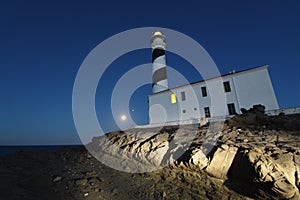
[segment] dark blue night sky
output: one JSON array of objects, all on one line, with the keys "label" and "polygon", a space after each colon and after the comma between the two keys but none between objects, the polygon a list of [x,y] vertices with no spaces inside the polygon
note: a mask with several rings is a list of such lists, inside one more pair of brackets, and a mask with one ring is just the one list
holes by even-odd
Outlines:
[{"label": "dark blue night sky", "polygon": [[[222,74],[227,73],[232,70],[238,71],[267,64],[279,104],[281,108],[300,106],[299,80],[300,68],[299,48],[300,44],[300,1],[156,1],[64,1],[12,1],[0,2],[0,144],[74,144],[80,143],[72,117],[72,90],[77,71],[85,58],[94,47],[109,37],[125,30],[141,27],[163,27],[179,31],[191,37],[201,44],[214,60]],[[149,49],[132,52],[121,57],[112,64],[103,78],[107,84],[98,86],[96,98],[96,108],[99,121],[106,131],[116,130],[109,108],[109,95],[114,85],[120,76],[134,66],[151,62],[151,50],[149,44]],[[147,123],[148,118],[147,109],[147,96],[151,91],[151,86],[147,85],[138,89],[132,97],[130,107],[134,109],[132,116],[139,124]],[[173,54],[167,52],[167,64],[181,71],[192,82],[200,79],[184,60]]]}]

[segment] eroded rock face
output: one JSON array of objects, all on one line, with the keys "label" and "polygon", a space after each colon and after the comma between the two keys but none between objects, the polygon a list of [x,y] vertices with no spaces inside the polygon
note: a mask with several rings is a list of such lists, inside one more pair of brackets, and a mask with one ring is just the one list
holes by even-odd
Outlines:
[{"label": "eroded rock face", "polygon": [[218,147],[213,156],[211,161],[206,169],[206,170],[211,176],[222,179],[227,179],[227,173],[234,159],[238,149],[239,148],[231,146],[225,145],[221,145],[223,146]]},{"label": "eroded rock face", "polygon": [[[166,127],[162,129],[132,129],[126,132],[111,133],[101,137],[95,138],[89,146],[101,159],[106,158],[107,162],[118,162],[121,158],[124,171],[129,171],[146,166],[144,170],[152,171],[170,165],[181,168],[195,169],[203,171],[213,177],[223,180],[229,186],[243,194],[255,198],[274,198],[295,199],[299,198],[300,176],[300,129],[293,127],[287,128],[281,125],[286,123],[288,116],[281,116],[270,118],[264,114],[264,107],[255,105],[251,111],[244,111],[245,114],[232,119],[225,125],[222,131],[214,132],[207,126],[196,128],[191,126],[177,127]],[[292,116],[292,122],[299,121],[298,116]]]},{"label": "eroded rock face", "polygon": [[[166,128],[165,130],[153,129],[135,129],[124,132],[112,133],[102,137],[94,138],[92,143],[87,146],[101,161],[105,161],[108,165],[120,170],[131,172],[144,172],[156,170],[174,162],[187,151],[195,136],[195,132],[190,132],[188,129],[173,131],[179,128]],[[193,162],[190,158],[190,153],[186,161],[192,163],[199,163],[202,158],[204,163],[207,162],[205,156],[200,157],[201,152],[200,151],[195,155],[193,157]],[[121,159],[123,162],[119,163]]]},{"label": "eroded rock face", "polygon": [[[255,173],[256,181],[260,183],[271,183],[271,191],[273,191],[276,196],[280,198],[284,198],[288,199],[298,195],[299,191],[298,190],[295,186],[294,177],[290,176],[289,170],[293,171],[294,166],[291,168],[285,168],[277,162],[275,162],[272,158],[267,155],[256,152],[253,150],[248,153],[249,162],[253,167],[255,169]],[[289,165],[293,165],[295,163],[291,162],[290,161]],[[283,157],[282,155],[282,161],[284,158]]]},{"label": "eroded rock face", "polygon": [[295,175],[295,179],[296,185],[300,191],[300,155],[299,153],[295,155],[294,154],[295,168],[296,170]]},{"label": "eroded rock face", "polygon": [[193,165],[199,166],[200,169],[204,169],[208,165],[209,161],[206,156],[201,149],[198,149],[193,151],[191,156],[190,163]]}]

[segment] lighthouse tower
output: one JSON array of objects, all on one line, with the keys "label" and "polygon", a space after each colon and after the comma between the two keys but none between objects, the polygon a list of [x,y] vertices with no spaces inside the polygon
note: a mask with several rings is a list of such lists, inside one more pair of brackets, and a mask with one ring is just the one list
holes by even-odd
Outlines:
[{"label": "lighthouse tower", "polygon": [[152,35],[151,39],[152,55],[152,89],[153,93],[155,93],[163,91],[168,89],[167,73],[166,68],[165,49],[166,51],[166,37],[159,31],[155,31]]}]

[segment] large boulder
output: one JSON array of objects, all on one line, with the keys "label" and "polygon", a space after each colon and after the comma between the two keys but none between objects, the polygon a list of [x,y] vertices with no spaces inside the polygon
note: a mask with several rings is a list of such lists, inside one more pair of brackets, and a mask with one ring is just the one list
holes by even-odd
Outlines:
[{"label": "large boulder", "polygon": [[261,183],[269,183],[267,184],[271,186],[271,193],[274,198],[280,198],[289,199],[296,196],[299,196],[299,190],[296,188],[291,179],[285,172],[286,171],[270,157],[254,150],[253,150],[248,153],[248,155],[249,161],[255,170],[256,175],[255,173],[256,180],[254,181]]},{"label": "large boulder", "polygon": [[238,148],[236,147],[225,145],[221,145],[223,146],[218,147],[213,156],[211,161],[206,169],[207,173],[214,177],[222,179],[227,179],[227,173],[230,167],[237,152]]},{"label": "large boulder", "polygon": [[197,166],[201,169],[205,168],[208,165],[209,161],[206,156],[201,149],[197,149],[193,151],[192,154],[190,161],[190,163]]},{"label": "large boulder", "polygon": [[256,105],[254,105],[252,109],[253,109],[254,112],[259,112],[264,114],[265,112],[265,106],[264,106],[260,104]]},{"label": "large boulder", "polygon": [[260,105],[255,105],[251,108],[248,110],[244,109],[241,109],[242,114],[229,119],[227,124],[232,127],[236,127],[247,128],[253,126],[255,127],[263,125],[269,125],[270,123],[267,115],[265,115],[265,106],[258,104]]}]

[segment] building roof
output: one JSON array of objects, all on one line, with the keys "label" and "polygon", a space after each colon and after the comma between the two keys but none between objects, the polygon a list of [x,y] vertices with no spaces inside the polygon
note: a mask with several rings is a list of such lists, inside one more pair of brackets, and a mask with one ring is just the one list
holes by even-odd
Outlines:
[{"label": "building roof", "polygon": [[168,92],[168,91],[183,87],[191,85],[196,85],[196,84],[204,82],[210,80],[216,79],[222,77],[226,77],[235,75],[244,73],[248,73],[252,71],[256,71],[266,69],[268,69],[269,66],[267,65],[263,65],[265,66],[254,67],[256,68],[251,68],[235,72],[235,71],[219,76],[210,78],[205,80],[202,80],[194,82],[187,84],[186,84],[172,88],[168,89],[155,93],[150,94],[149,96],[150,96],[166,92]]}]

